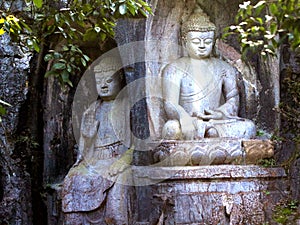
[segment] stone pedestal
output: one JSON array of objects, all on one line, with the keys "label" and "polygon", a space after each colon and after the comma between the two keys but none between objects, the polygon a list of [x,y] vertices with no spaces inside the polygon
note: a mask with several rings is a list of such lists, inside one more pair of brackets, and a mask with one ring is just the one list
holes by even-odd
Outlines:
[{"label": "stone pedestal", "polygon": [[245,224],[249,225],[276,224],[272,219],[272,209],[277,202],[288,194],[288,189],[285,171],[283,168],[264,168],[254,165],[217,165],[213,166],[157,167],[137,167],[134,172],[136,182],[151,185],[139,188],[148,190],[146,195],[138,197],[139,202],[147,202],[152,205],[152,209],[147,210],[148,214],[135,224],[178,224],[228,225],[238,225]]},{"label": "stone pedestal", "polygon": [[234,164],[258,164],[260,160],[273,157],[274,153],[274,148],[273,143],[269,140],[263,140],[251,139],[247,140],[232,138],[205,138],[207,139],[189,141],[185,140],[166,140],[149,143],[149,151],[152,152],[155,163],[159,163],[160,166],[179,166],[192,165],[196,166],[201,165]]}]

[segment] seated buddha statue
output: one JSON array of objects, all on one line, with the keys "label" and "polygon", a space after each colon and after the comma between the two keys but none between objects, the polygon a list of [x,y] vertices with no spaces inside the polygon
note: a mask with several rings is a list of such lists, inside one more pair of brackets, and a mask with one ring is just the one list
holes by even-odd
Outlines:
[{"label": "seated buddha statue", "polygon": [[198,140],[203,138],[216,137],[241,138],[253,138],[257,132],[253,121],[238,117],[239,105],[239,90],[237,84],[237,75],[235,69],[229,64],[223,60],[213,56],[213,52],[215,41],[215,34],[216,26],[211,22],[206,14],[201,9],[197,9],[182,26],[181,30],[183,45],[187,52],[187,56],[182,57],[169,64],[164,68],[162,76],[163,77],[162,86],[164,104],[164,108],[167,115],[167,120],[163,128],[162,133],[163,139],[174,140]]}]

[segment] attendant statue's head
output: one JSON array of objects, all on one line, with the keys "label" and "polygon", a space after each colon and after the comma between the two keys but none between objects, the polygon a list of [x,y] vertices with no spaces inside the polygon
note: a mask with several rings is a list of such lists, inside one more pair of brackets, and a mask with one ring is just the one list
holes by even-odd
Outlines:
[{"label": "attendant statue's head", "polygon": [[198,7],[191,16],[182,24],[181,33],[184,45],[186,47],[188,54],[191,58],[198,59],[202,59],[210,57],[214,46],[215,38],[215,34],[216,26],[210,21],[208,16]]},{"label": "attendant statue's head", "polygon": [[96,85],[97,92],[100,98],[105,101],[114,100],[120,91],[125,85],[125,80],[121,69],[122,65],[121,60],[113,57],[106,57],[101,60],[99,64],[94,67],[94,69]]}]

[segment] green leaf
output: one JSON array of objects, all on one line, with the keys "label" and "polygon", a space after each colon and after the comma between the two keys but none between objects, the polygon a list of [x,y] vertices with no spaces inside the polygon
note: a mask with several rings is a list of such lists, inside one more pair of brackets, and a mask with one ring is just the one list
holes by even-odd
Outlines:
[{"label": "green leaf", "polygon": [[93,12],[93,16],[96,17],[100,15],[99,11],[95,10]]},{"label": "green leaf", "polygon": [[102,33],[101,31],[100,36],[101,41],[104,41],[106,39],[107,35],[103,32]]},{"label": "green leaf", "polygon": [[32,32],[32,30],[24,21],[20,21],[20,23],[28,32]]},{"label": "green leaf", "polygon": [[52,71],[47,71],[45,74],[45,76],[46,78],[51,76],[55,76],[55,77],[59,74],[57,72],[50,70]]},{"label": "green leaf", "polygon": [[253,6],[249,5],[246,10],[246,14],[249,16],[253,15],[252,14],[252,10]]},{"label": "green leaf", "polygon": [[137,12],[135,7],[129,2],[127,3],[127,7],[129,11],[133,16],[136,15]]},{"label": "green leaf", "polygon": [[68,20],[64,19],[64,23],[69,27],[71,26]]},{"label": "green leaf", "polygon": [[4,107],[0,106],[0,116],[2,116],[6,114],[6,109]]},{"label": "green leaf", "polygon": [[85,68],[87,65],[87,64],[84,58],[80,58],[82,64]]},{"label": "green leaf", "polygon": [[33,0],[33,2],[37,8],[41,8],[43,4],[43,0]]},{"label": "green leaf", "polygon": [[39,44],[38,44],[36,39],[33,39],[32,41],[32,45],[35,51],[38,53],[40,52],[40,48]]},{"label": "green leaf", "polygon": [[276,47],[277,48],[278,48],[278,44],[276,39],[273,38],[271,41],[274,52]]},{"label": "green leaf", "polygon": [[73,85],[71,81],[69,80],[66,81],[66,82],[69,86],[73,87]]},{"label": "green leaf", "polygon": [[63,63],[54,63],[52,67],[53,70],[61,70],[66,68],[66,65]]},{"label": "green leaf", "polygon": [[64,70],[61,75],[63,82],[65,82],[66,83],[69,79],[69,75],[68,71]]},{"label": "green leaf", "polygon": [[67,63],[67,70],[70,74],[72,72],[72,68],[69,63],[68,65]]},{"label": "green leaf", "polygon": [[69,47],[65,45],[62,47],[62,51],[69,51]]},{"label": "green leaf", "polygon": [[259,22],[260,25],[264,24],[263,23],[263,19],[259,17],[255,19]]},{"label": "green leaf", "polygon": [[46,54],[44,57],[44,59],[46,62],[52,60],[54,58],[52,54]]},{"label": "green leaf", "polygon": [[92,10],[94,8],[89,4],[84,4],[82,8],[85,13],[86,13]]},{"label": "green leaf", "polygon": [[57,26],[52,25],[47,27],[47,32],[46,30],[44,35],[46,36],[50,35],[55,31],[56,27]]},{"label": "green leaf", "polygon": [[79,46],[75,45],[70,44],[69,46],[71,46],[71,50],[70,48],[71,52],[77,52],[82,53],[82,51],[77,47]]},{"label": "green leaf", "polygon": [[97,34],[93,28],[89,28],[89,30],[88,28],[83,36],[83,41],[92,41],[97,39]]},{"label": "green leaf", "polygon": [[90,60],[89,56],[88,56],[84,54],[83,56],[84,58],[87,62],[90,61]]},{"label": "green leaf", "polygon": [[275,34],[277,31],[277,23],[272,23],[271,22],[270,27],[271,34]]},{"label": "green leaf", "polygon": [[53,55],[55,59],[59,59],[63,57],[61,53],[57,52],[54,52]]},{"label": "green leaf", "polygon": [[139,8],[139,12],[144,16],[147,17],[147,14],[143,9]]},{"label": "green leaf", "polygon": [[59,62],[66,64],[68,62],[64,59],[59,59],[58,63]]},{"label": "green leaf", "polygon": [[270,10],[273,15],[277,15],[278,11],[277,5],[275,3],[271,3],[273,4],[270,4],[269,8],[270,6]]}]

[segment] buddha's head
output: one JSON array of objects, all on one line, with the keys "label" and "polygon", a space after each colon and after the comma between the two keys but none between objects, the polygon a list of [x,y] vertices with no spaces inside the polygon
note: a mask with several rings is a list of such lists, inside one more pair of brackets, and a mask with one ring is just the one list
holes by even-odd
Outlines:
[{"label": "buddha's head", "polygon": [[107,57],[103,59],[102,59],[99,64],[94,67],[96,86],[97,92],[100,98],[105,101],[111,100],[115,99],[118,94],[123,87],[124,87],[124,83],[125,83],[122,71],[120,69],[122,68],[122,64],[115,58],[111,57]]},{"label": "buddha's head", "polygon": [[216,26],[211,22],[206,14],[198,7],[193,14],[189,17],[187,21],[183,23],[181,31],[183,41],[188,53],[191,58],[200,59],[206,58],[210,56],[212,52],[214,44],[215,38],[215,34]]}]

